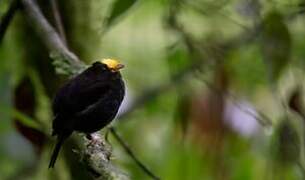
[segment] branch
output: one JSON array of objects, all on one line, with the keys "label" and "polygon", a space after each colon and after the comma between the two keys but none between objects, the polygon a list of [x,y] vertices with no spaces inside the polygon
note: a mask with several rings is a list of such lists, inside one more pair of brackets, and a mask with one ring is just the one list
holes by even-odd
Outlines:
[{"label": "branch", "polygon": [[2,40],[9,25],[14,16],[16,11],[20,8],[20,4],[19,0],[13,0],[10,5],[8,10],[3,16],[0,23],[0,42],[2,42]]},{"label": "branch", "polygon": [[64,65],[64,69],[59,69],[59,72],[71,70],[73,71],[66,73],[70,75],[77,74],[83,70],[85,66],[76,55],[67,48],[64,43],[54,29],[49,23],[43,15],[36,3],[32,0],[22,0],[22,3],[27,16],[30,22],[33,24],[34,28],[47,47],[51,53],[50,54],[53,59],[55,59],[55,64],[57,68],[61,68],[60,66],[63,62],[67,64]]},{"label": "branch", "polygon": [[[90,134],[90,135],[92,139],[90,141],[88,138],[84,137],[84,143],[80,144],[85,146],[82,153],[81,151],[82,160],[90,173],[98,180],[106,180],[110,179],[127,180],[129,179],[128,175],[124,173],[114,166],[110,161],[111,153],[111,149],[102,136],[98,133],[92,133],[94,134]],[[79,142],[78,140],[75,141]]]},{"label": "branch", "polygon": [[53,13],[53,14],[55,21],[56,27],[61,37],[61,38],[66,46],[67,46],[67,42],[65,33],[63,23],[62,25],[62,21],[60,13],[58,6],[57,0],[50,0],[51,5]]}]

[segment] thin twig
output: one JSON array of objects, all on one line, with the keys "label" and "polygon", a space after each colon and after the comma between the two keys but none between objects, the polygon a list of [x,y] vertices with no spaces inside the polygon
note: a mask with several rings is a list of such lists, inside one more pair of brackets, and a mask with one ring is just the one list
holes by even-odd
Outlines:
[{"label": "thin twig", "polygon": [[60,36],[63,41],[63,42],[67,47],[67,41],[64,28],[62,21],[61,16],[59,9],[57,0],[50,0],[51,5],[53,13],[54,18],[55,20],[55,24]]},{"label": "thin twig", "polygon": [[155,180],[160,180],[160,178],[158,177],[143,164],[135,155],[131,149],[124,141],[119,135],[116,131],[114,127],[110,127],[109,129],[110,131],[114,137],[124,149],[126,152],[135,162],[148,176]]},{"label": "thin twig", "polygon": [[13,0],[10,5],[8,10],[3,16],[1,19],[0,26],[0,42],[2,42],[2,40],[8,27],[14,16],[16,11],[20,8],[20,0]]}]

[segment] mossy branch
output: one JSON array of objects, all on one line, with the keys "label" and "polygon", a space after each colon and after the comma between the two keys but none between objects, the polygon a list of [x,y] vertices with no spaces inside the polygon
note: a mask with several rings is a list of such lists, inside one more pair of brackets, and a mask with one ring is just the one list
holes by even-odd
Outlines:
[{"label": "mossy branch", "polygon": [[[87,168],[94,176],[96,178],[101,180],[110,179],[128,180],[129,179],[128,175],[122,172],[117,168],[110,163],[111,153],[112,152],[111,148],[106,142],[103,136],[99,133],[93,133],[95,134],[91,134],[92,139],[94,140],[89,140],[86,138],[84,138],[84,143],[83,143],[85,146],[83,155],[83,160]],[[107,164],[107,166],[104,165]]]}]

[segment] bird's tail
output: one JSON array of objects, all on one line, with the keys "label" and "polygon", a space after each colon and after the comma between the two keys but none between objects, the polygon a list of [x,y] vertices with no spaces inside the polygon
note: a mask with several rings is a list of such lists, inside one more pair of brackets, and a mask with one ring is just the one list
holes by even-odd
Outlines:
[{"label": "bird's tail", "polygon": [[53,168],[54,166],[58,155],[61,147],[63,143],[66,138],[63,136],[58,136],[57,144],[56,145],[53,151],[49,165],[49,168]]}]

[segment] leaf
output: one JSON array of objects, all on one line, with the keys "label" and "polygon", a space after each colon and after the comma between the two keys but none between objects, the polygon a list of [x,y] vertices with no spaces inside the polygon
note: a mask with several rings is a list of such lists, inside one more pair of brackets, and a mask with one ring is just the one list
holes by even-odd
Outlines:
[{"label": "leaf", "polygon": [[32,129],[40,130],[41,128],[40,124],[35,121],[35,120],[23,113],[17,110],[13,109],[11,109],[11,113],[16,119],[17,120],[21,123],[27,127],[34,128]]},{"label": "leaf", "polygon": [[179,43],[176,43],[172,46],[168,48],[167,59],[167,63],[170,73],[172,76],[177,73],[182,71],[184,69],[189,65],[191,61],[190,61],[186,47],[178,42]]},{"label": "leaf", "polygon": [[290,57],[291,49],[291,39],[290,35],[289,30],[285,23],[281,14],[276,11],[272,11],[267,15],[263,21],[262,38],[261,45],[263,57],[267,67],[267,70],[272,81],[277,79],[285,66],[288,62]]},{"label": "leaf", "polygon": [[2,114],[9,115],[15,118],[21,123],[26,126],[35,129],[40,130],[41,128],[40,124],[38,123],[30,117],[23,113],[11,107],[10,107],[0,104],[0,113]]},{"label": "leaf", "polygon": [[228,59],[225,63],[226,68],[229,72],[231,81],[231,85],[237,88],[250,95],[256,92],[257,88],[264,86],[266,86],[268,82],[266,78],[265,63],[261,59],[261,53],[260,48],[254,45],[243,47],[229,52]]},{"label": "leaf", "polygon": [[273,138],[272,148],[273,150],[272,154],[276,161],[280,162],[281,165],[285,165],[295,163],[298,161],[300,152],[300,138],[299,140],[298,134],[294,126],[290,123],[288,119],[284,119],[276,128]]},{"label": "leaf", "polygon": [[112,8],[112,9],[108,18],[106,21],[105,25],[108,26],[109,26],[116,22],[118,18],[128,11],[135,3],[136,5],[137,0],[116,0],[113,5]]}]

